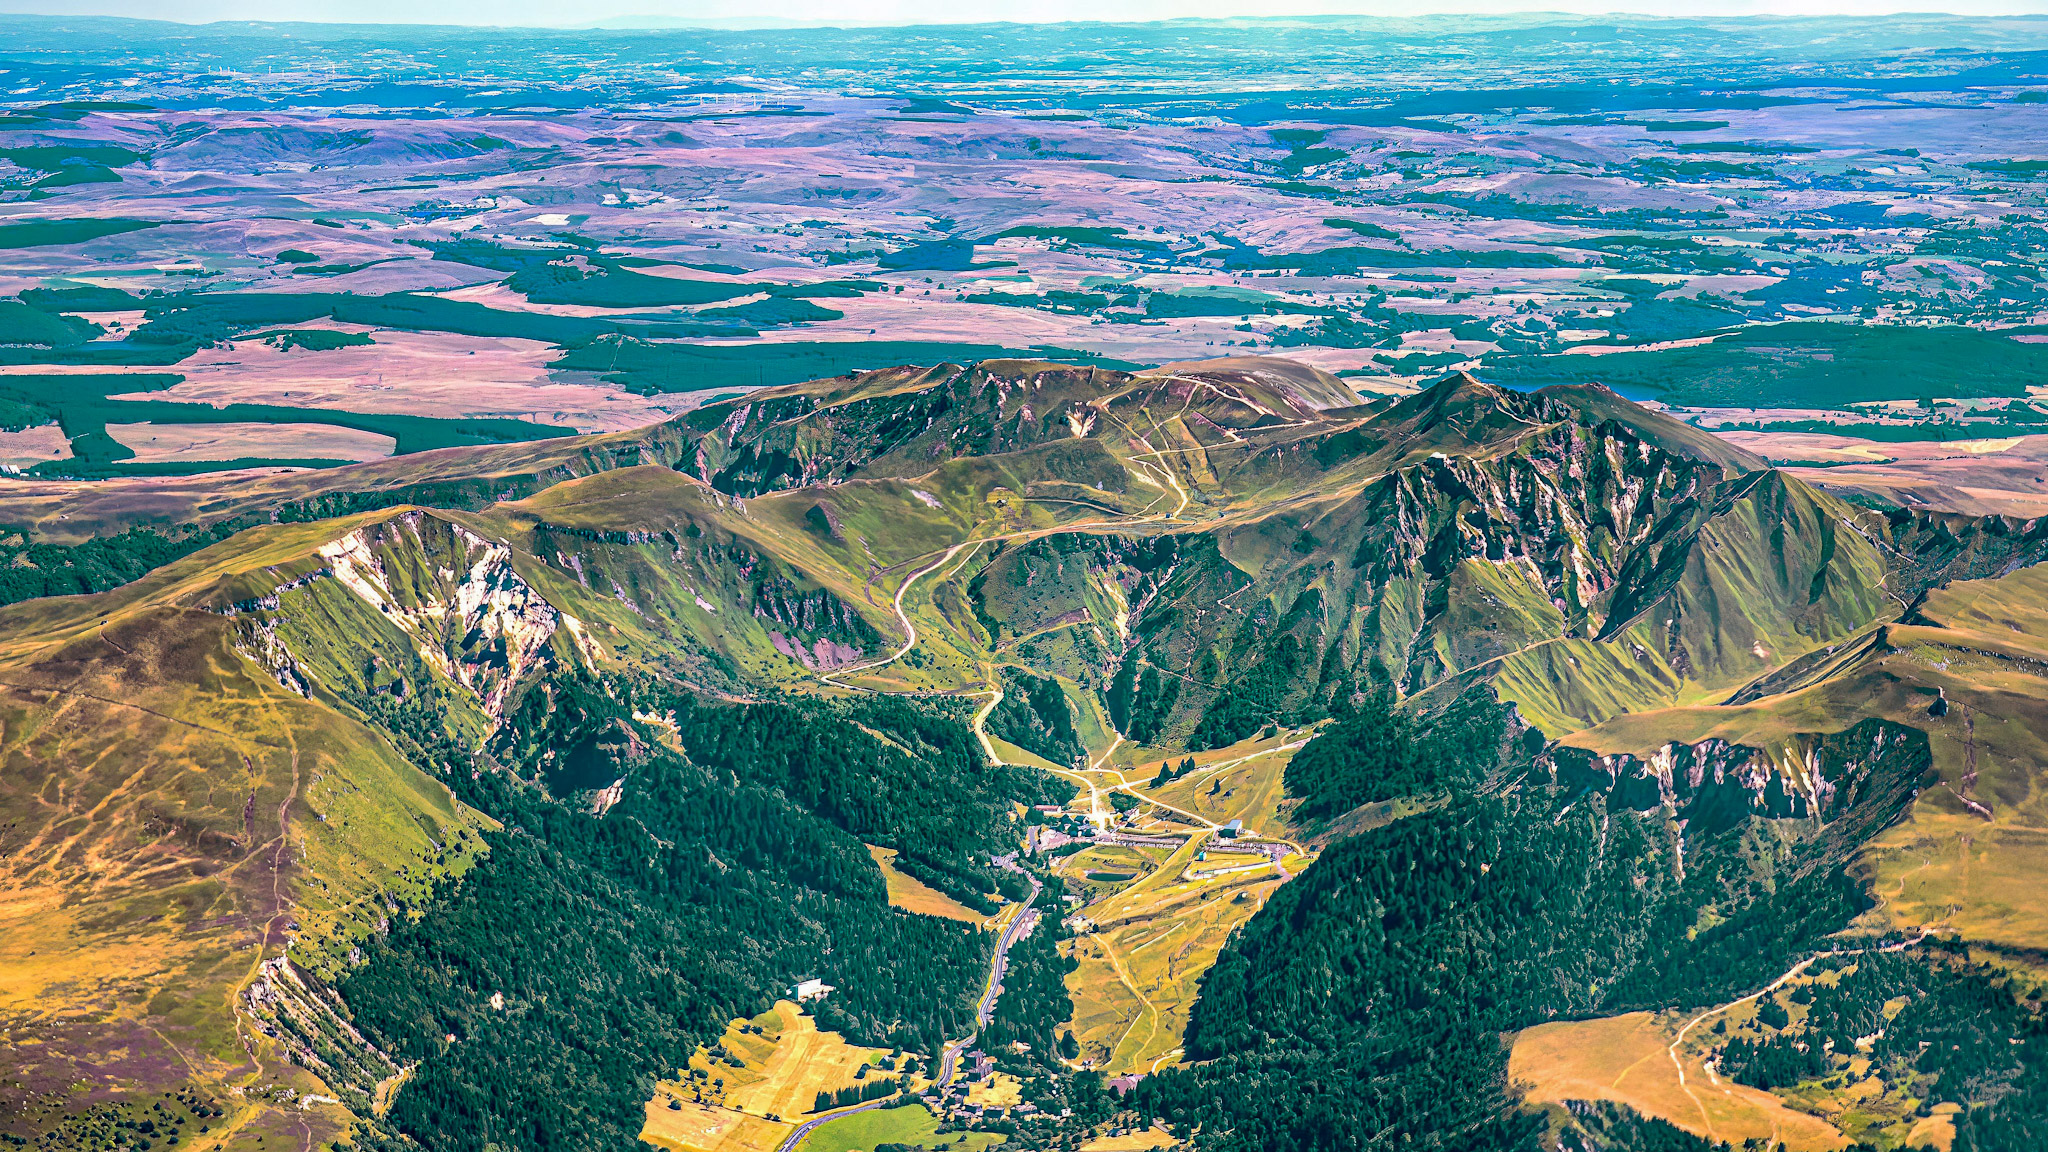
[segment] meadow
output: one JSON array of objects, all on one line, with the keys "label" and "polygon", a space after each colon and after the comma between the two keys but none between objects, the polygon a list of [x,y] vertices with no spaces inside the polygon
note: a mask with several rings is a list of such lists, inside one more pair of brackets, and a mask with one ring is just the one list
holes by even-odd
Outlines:
[{"label": "meadow", "polygon": [[[1216,875],[1198,856],[1217,842],[1197,833],[1168,854],[1159,849],[1094,848],[1061,862],[1060,874],[1080,879],[1090,898],[1077,912],[1092,923],[1062,948],[1080,964],[1066,981],[1075,1005],[1073,1028],[1083,1061],[1110,1074],[1153,1071],[1174,1062],[1200,980],[1233,930],[1252,916],[1281,881],[1273,871]],[[1114,864],[1144,868],[1129,882],[1103,884],[1087,880],[1090,871]]]},{"label": "meadow", "polygon": [[[784,999],[758,1017],[734,1020],[714,1046],[700,1047],[679,1079],[662,1081],[647,1104],[642,1140],[673,1152],[773,1152],[807,1116],[819,1091],[835,1091],[858,1083],[855,1072],[889,1058],[888,1050],[851,1045],[836,1033],[819,1031],[814,1018]],[[822,1135],[823,1126],[806,1144]]]},{"label": "meadow", "polygon": [[902,1108],[872,1110],[822,1124],[799,1147],[806,1152],[869,1152],[883,1144],[907,1145],[927,1149],[949,1148],[966,1152],[979,1152],[1002,1142],[1000,1134],[985,1132],[939,1132],[939,1120],[920,1104]]}]

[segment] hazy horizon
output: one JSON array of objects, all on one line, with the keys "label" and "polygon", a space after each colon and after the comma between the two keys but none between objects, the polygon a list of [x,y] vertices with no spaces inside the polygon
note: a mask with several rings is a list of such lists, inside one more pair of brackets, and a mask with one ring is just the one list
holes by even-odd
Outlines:
[{"label": "hazy horizon", "polygon": [[1321,0],[1130,0],[1110,6],[1073,0],[995,0],[966,10],[934,0],[857,0],[851,4],[808,0],[582,0],[566,4],[540,0],[452,0],[423,11],[419,4],[389,0],[0,0],[0,13],[15,15],[118,17],[195,24],[238,21],[558,28],[621,26],[829,27],[1004,23],[1140,23],[1182,19],[1321,17],[1402,18],[1443,15],[1619,16],[1642,19],[1853,17],[1914,14],[1996,17],[2048,16],[2048,0],[1945,0],[1941,3],[1889,0],[1688,0],[1676,3],[1653,0],[1401,0],[1365,3]]}]

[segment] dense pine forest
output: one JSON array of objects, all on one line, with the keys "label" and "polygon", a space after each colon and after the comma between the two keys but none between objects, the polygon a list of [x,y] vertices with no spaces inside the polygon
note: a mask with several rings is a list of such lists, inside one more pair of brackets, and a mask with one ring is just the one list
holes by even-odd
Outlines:
[{"label": "dense pine forest", "polygon": [[[888,697],[841,706],[808,701],[729,705],[563,677],[537,688],[490,752],[496,764],[455,759],[425,722],[399,728],[465,799],[503,822],[479,864],[421,908],[402,910],[339,987],[359,1030],[398,1061],[419,1066],[367,1145],[385,1149],[632,1149],[656,1078],[714,1039],[732,1016],[758,1013],[798,979],[819,975],[838,989],[815,1009],[819,1025],[861,1042],[930,1052],[970,1030],[993,939],[967,924],[894,910],[862,840],[893,846],[966,892],[993,893],[1002,887],[986,856],[1016,837],[1007,824],[1010,802],[1044,797],[1038,775],[987,765],[955,712]],[[584,789],[627,780],[618,803],[595,815]],[[633,713],[671,716],[679,752]]]},{"label": "dense pine forest", "polygon": [[1083,746],[1075,730],[1071,706],[1057,680],[1013,668],[1001,669],[1003,696],[985,722],[984,728],[992,736],[1006,740],[1061,765],[1071,764],[1084,755]]},{"label": "dense pine forest", "polygon": [[[1365,711],[1333,725],[1294,760],[1286,784],[1312,815],[1336,814],[1361,803],[1406,796],[1428,801],[1418,813],[1332,845],[1312,869],[1282,889],[1236,936],[1207,975],[1185,1041],[1191,1066],[1146,1079],[1137,1091],[1143,1107],[1204,1148],[1279,1151],[1333,1148],[1533,1149],[1546,1121],[1519,1109],[1507,1077],[1503,1034],[1551,1019],[1726,1001],[1768,982],[1863,910],[1862,890],[1845,872],[1851,843],[1896,816],[1927,762],[1925,738],[1871,721],[1822,743],[1821,759],[1837,765],[1858,749],[1884,749],[1857,779],[1872,808],[1840,817],[1855,827],[1761,836],[1757,816],[1690,836],[1667,822],[1661,803],[1636,806],[1620,784],[1605,794],[1553,760],[1505,707],[1474,693],[1423,724]],[[1689,1146],[1665,1132],[1661,1146]]]}]

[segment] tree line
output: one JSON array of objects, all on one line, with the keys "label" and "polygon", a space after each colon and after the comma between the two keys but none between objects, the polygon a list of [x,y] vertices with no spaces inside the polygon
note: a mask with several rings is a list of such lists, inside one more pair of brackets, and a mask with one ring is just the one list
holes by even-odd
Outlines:
[{"label": "tree line", "polygon": [[[358,1133],[358,1144],[377,1151],[481,1152],[491,1143],[524,1149],[633,1149],[656,1078],[680,1068],[735,1017],[759,1013],[797,979],[817,974],[837,989],[814,1009],[819,1025],[862,1043],[929,1052],[970,1029],[993,941],[973,926],[893,909],[863,836],[977,875],[973,856],[1002,841],[1010,803],[1042,795],[1031,782],[985,765],[959,715],[906,700],[860,710],[855,724],[840,707],[811,700],[715,706],[664,689],[559,676],[535,688],[483,757],[472,757],[448,736],[429,693],[364,700],[365,711],[469,803],[503,823],[482,833],[491,851],[364,946],[364,962],[338,983],[358,1030],[396,1059],[418,1065],[386,1115]],[[599,817],[572,791],[556,795],[564,762],[582,758],[581,777],[628,780],[621,800]],[[670,749],[630,717],[637,708],[674,714],[686,753]]]}]

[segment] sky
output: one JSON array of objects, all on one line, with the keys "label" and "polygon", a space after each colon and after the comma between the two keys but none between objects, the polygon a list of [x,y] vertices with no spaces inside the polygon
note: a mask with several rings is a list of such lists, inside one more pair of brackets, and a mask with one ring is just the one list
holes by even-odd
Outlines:
[{"label": "sky", "polygon": [[1536,11],[1643,14],[1657,16],[1846,15],[1941,11],[1975,15],[2048,14],[2048,0],[974,0],[964,4],[956,0],[0,0],[0,13],[127,16],[198,23],[225,20],[467,24],[489,26],[575,27],[624,22],[700,22],[728,26],[920,24],[1007,21],[1034,23],[1089,20],[1142,21],[1197,17],[1351,14],[1388,16]]}]

